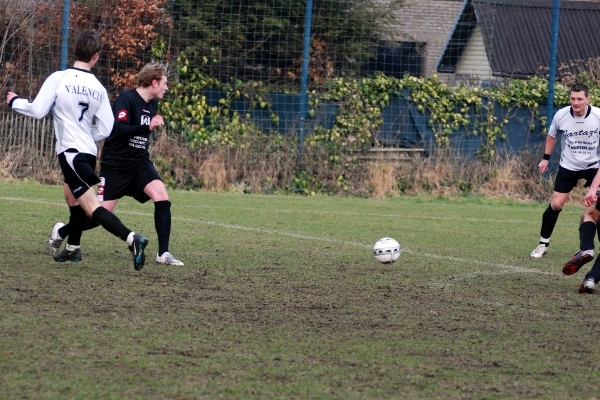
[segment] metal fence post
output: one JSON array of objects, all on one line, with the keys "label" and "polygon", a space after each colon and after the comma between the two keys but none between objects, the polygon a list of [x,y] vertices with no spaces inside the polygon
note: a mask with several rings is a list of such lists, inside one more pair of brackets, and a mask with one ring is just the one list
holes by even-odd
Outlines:
[{"label": "metal fence post", "polygon": [[300,123],[298,137],[297,169],[304,170],[304,161],[303,163],[304,151],[305,129],[307,116],[308,90],[308,80],[310,49],[310,42],[312,18],[313,0],[307,0],[303,42],[303,54],[301,78],[300,99]]},{"label": "metal fence post", "polygon": [[554,114],[554,95],[555,79],[557,59],[558,28],[559,26],[559,14],[560,0],[554,0],[553,6],[552,23],[551,43],[550,52],[549,69],[548,88],[547,111],[547,129],[549,128]]},{"label": "metal fence post", "polygon": [[70,0],[64,0],[63,18],[62,25],[62,37],[61,60],[61,70],[65,70],[67,67],[68,43],[69,31],[70,7]]}]

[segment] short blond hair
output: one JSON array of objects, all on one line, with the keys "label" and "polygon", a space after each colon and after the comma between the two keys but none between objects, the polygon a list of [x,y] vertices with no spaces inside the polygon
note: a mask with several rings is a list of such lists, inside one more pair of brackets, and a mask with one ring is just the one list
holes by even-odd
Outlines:
[{"label": "short blond hair", "polygon": [[161,81],[162,77],[167,75],[167,68],[163,64],[157,63],[149,63],[142,68],[138,74],[138,87],[148,87],[152,85],[153,80]]}]

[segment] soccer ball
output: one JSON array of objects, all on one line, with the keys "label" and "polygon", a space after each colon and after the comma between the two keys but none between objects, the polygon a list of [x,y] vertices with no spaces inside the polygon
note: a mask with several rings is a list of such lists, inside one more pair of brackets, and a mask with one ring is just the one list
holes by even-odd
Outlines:
[{"label": "soccer ball", "polygon": [[385,264],[390,263],[397,261],[401,253],[401,248],[398,242],[392,238],[388,237],[385,237],[378,240],[375,244],[373,248],[374,257],[378,261]]}]

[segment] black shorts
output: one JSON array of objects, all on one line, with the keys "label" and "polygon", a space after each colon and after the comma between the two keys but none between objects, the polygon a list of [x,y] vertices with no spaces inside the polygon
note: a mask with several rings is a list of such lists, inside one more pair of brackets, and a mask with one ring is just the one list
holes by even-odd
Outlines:
[{"label": "black shorts", "polygon": [[68,149],[58,155],[59,164],[61,168],[64,177],[64,181],[69,187],[76,200],[83,195],[87,190],[100,182],[100,180],[95,172],[97,158],[93,155],[79,152],[75,149]]},{"label": "black shorts", "polygon": [[125,169],[109,167],[101,168],[100,173],[100,177],[105,179],[104,185],[103,201],[116,200],[128,195],[143,204],[151,198],[143,192],[146,185],[155,180],[162,180],[151,161],[147,159],[131,169]]},{"label": "black shorts", "polygon": [[584,187],[589,187],[591,184],[599,168],[593,168],[585,170],[576,171],[572,171],[559,166],[559,169],[555,181],[554,191],[561,193],[570,193],[571,191],[577,184],[580,179],[585,179]]}]

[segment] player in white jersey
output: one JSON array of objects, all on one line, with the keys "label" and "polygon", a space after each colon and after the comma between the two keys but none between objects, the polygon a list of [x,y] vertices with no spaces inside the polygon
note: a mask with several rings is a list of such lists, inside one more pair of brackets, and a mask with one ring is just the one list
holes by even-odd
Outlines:
[{"label": "player in white jersey", "polygon": [[[570,106],[560,109],[555,115],[547,135],[543,159],[538,165],[540,172],[545,173],[548,169],[548,161],[560,134],[562,151],[554,188],[550,204],[543,214],[539,245],[531,253],[531,257],[540,258],[547,252],[551,236],[559,215],[571,192],[581,178],[585,180],[585,187],[590,186],[598,170],[600,162],[599,150],[600,132],[600,110],[589,105],[590,100],[588,87],[580,82],[572,86],[570,94]],[[593,258],[593,249],[591,254],[584,255],[581,266]],[[592,228],[596,231],[595,226],[582,226],[584,230]]]},{"label": "player in white jersey", "polygon": [[98,61],[101,42],[97,35],[91,32],[83,32],[77,40],[75,52],[76,61],[71,69],[54,73],[47,78],[33,102],[21,98],[13,92],[8,92],[6,102],[16,111],[25,115],[40,119],[47,115],[49,111],[53,113],[57,152],[60,166],[64,176],[64,193],[70,212],[71,232],[64,250],[54,256],[56,262],[68,261],[77,262],[82,259],[80,243],[83,226],[87,214],[97,223],[127,243],[133,255],[134,268],[140,271],[145,263],[144,250],[149,242],[145,237],[130,230],[113,214],[100,205],[92,187],[100,181],[95,172],[97,152],[96,142],[109,136],[114,124],[114,119],[106,90],[90,71]]}]

